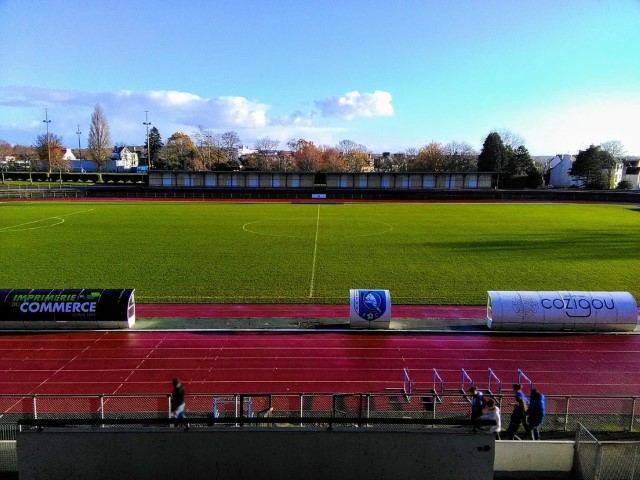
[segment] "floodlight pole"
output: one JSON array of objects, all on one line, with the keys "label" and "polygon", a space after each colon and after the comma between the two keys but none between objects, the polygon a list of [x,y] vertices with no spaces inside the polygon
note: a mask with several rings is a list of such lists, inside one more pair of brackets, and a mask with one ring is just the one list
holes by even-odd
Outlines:
[{"label": "floodlight pole", "polygon": [[77,130],[76,134],[78,135],[78,145],[80,165],[80,173],[83,173],[82,162],[82,158],[81,141],[81,137],[80,137],[82,133],[80,130],[80,126],[79,124]]},{"label": "floodlight pole", "polygon": [[46,124],[46,139],[47,143],[48,163],[48,171],[50,175],[51,173],[51,165],[50,146],[49,125],[52,121],[48,119],[48,110],[49,109],[45,108],[45,120],[42,121]]},{"label": "floodlight pole", "polygon": [[145,122],[142,124],[146,126],[147,149],[147,161],[148,171],[152,170],[151,169],[151,159],[150,144],[149,131],[149,127],[151,124],[148,120],[148,111],[145,111]]}]

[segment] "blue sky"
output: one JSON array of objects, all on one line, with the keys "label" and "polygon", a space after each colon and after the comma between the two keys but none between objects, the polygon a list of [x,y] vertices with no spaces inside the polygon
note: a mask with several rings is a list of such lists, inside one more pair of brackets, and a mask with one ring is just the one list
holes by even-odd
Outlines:
[{"label": "blue sky", "polygon": [[84,146],[93,107],[100,102],[110,123],[113,143],[143,144],[145,109],[165,140],[175,131],[191,134],[200,126],[219,132],[235,130],[245,144],[252,146],[257,138],[270,137],[284,144],[293,137],[331,146],[347,138],[378,152],[418,148],[430,142],[465,141],[479,149],[489,131],[507,129],[523,136],[532,155],[571,153],[606,140],[621,140],[628,154],[640,155],[640,0],[459,0],[337,1],[247,0],[170,2],[159,0],[65,0],[0,0],[0,139],[30,145],[43,130],[44,111],[47,107],[52,129],[70,147],[77,146],[79,123]]}]

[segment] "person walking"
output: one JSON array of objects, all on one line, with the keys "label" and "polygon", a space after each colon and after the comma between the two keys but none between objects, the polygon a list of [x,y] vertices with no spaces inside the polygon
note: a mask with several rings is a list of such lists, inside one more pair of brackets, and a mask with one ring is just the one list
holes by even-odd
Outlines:
[{"label": "person walking", "polygon": [[480,420],[492,420],[496,422],[496,425],[490,427],[490,432],[494,434],[496,439],[500,441],[501,423],[501,413],[499,408],[495,403],[494,399],[490,398],[486,402],[486,406],[487,410],[484,414],[479,417]]},{"label": "person walking", "polygon": [[185,389],[181,382],[179,378],[173,378],[173,389],[170,400],[171,404],[171,414],[172,418],[181,419],[187,418],[186,412],[185,395]]},{"label": "person walking", "polygon": [[527,422],[525,427],[528,437],[530,437],[534,440],[540,440],[540,427],[543,423],[546,412],[546,405],[545,396],[536,389],[532,389],[530,396],[530,404],[527,410]]},{"label": "person walking", "polygon": [[522,389],[521,384],[515,384],[512,386],[515,397],[515,402],[513,411],[510,417],[510,422],[506,434],[507,439],[512,440],[514,439],[519,428],[522,424],[526,428],[526,423],[527,401]]},{"label": "person walking", "polygon": [[468,389],[468,393],[472,396],[470,397],[471,409],[471,420],[477,419],[483,414],[483,410],[486,404],[482,392],[474,385]]}]

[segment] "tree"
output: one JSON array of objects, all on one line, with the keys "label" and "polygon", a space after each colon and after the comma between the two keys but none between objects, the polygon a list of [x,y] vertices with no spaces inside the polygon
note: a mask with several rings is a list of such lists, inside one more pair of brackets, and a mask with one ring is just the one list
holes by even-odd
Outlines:
[{"label": "tree", "polygon": [[13,153],[16,158],[17,162],[23,166],[27,166],[30,174],[30,181],[32,181],[31,174],[32,172],[34,159],[37,158],[37,153],[36,149],[32,146],[19,145],[15,145],[13,149]]},{"label": "tree", "polygon": [[628,180],[624,179],[625,180],[621,180],[616,187],[616,189],[621,190],[629,190],[633,189],[633,187],[632,183]]},{"label": "tree", "polygon": [[607,152],[613,156],[616,161],[622,161],[626,153],[624,146],[621,141],[617,140],[606,141],[601,143],[601,147],[603,151]]},{"label": "tree", "polygon": [[496,131],[500,136],[505,147],[510,148],[515,151],[519,147],[525,145],[525,139],[520,134],[513,132],[508,129],[501,129]]},{"label": "tree", "polygon": [[508,160],[507,150],[500,136],[497,132],[491,132],[485,139],[482,150],[478,157],[478,170],[482,172],[493,172],[498,173],[496,185],[499,189],[500,183],[500,174],[503,172]]},{"label": "tree", "polygon": [[50,132],[47,134],[42,134],[37,137],[34,146],[36,150],[38,158],[46,164],[49,171],[68,169],[68,166],[63,159],[65,149],[63,148],[62,138]]},{"label": "tree", "polygon": [[193,135],[198,153],[197,157],[194,161],[193,165],[195,170],[210,170],[220,163],[224,163],[224,153],[218,145],[220,136],[214,133],[212,130],[199,126],[197,131]]},{"label": "tree", "polygon": [[[149,167],[150,169],[159,162],[161,153],[163,149],[164,145],[162,141],[161,136],[157,128],[154,125],[149,132],[149,150],[148,154],[149,162]],[[146,138],[145,141],[146,144]]]},{"label": "tree", "polygon": [[419,171],[438,172],[442,172],[446,171],[446,157],[441,145],[436,142],[431,142],[423,147],[418,153],[417,156],[414,170]]},{"label": "tree", "polygon": [[6,141],[0,139],[0,171],[2,175],[1,180],[3,184],[5,181],[4,176],[4,172],[8,167],[8,157],[10,157],[13,150],[12,146]]},{"label": "tree", "polygon": [[234,131],[228,131],[223,133],[220,137],[220,144],[221,148],[226,152],[227,162],[231,162],[237,160],[236,155],[236,151],[241,145],[241,141],[239,135]]},{"label": "tree", "polygon": [[271,170],[273,165],[270,165],[277,155],[277,150],[280,142],[267,137],[263,137],[256,140],[254,147],[257,151],[256,158],[256,169],[264,171]]},{"label": "tree", "polygon": [[96,164],[98,171],[102,171],[103,167],[109,159],[111,154],[111,138],[109,125],[100,104],[97,104],[92,115],[90,129],[88,137],[88,148],[91,157]]},{"label": "tree", "polygon": [[320,172],[342,172],[347,171],[347,167],[344,155],[337,148],[331,147],[322,149],[319,165],[317,170]]},{"label": "tree", "polygon": [[287,144],[291,151],[292,160],[294,169],[301,172],[313,172],[317,171],[321,158],[322,152],[313,144],[315,143],[302,139],[292,139]]},{"label": "tree", "polygon": [[605,189],[610,188],[609,179],[609,173],[615,164],[615,159],[610,153],[605,151],[599,146],[591,145],[588,149],[581,151],[577,155],[570,171],[570,175],[578,178],[582,186],[591,189]]},{"label": "tree", "polygon": [[442,147],[445,156],[446,169],[451,172],[467,172],[477,170],[477,159],[478,155],[474,148],[469,144],[465,142],[453,141]]},{"label": "tree", "polygon": [[370,161],[366,146],[357,143],[351,140],[346,139],[341,141],[336,145],[336,149],[343,155],[347,170],[351,172],[361,172],[369,165]]},{"label": "tree", "polygon": [[198,156],[198,151],[189,136],[180,132],[176,132],[169,137],[165,148],[166,160],[166,164],[169,169],[179,169],[181,170],[194,169],[193,161]]},{"label": "tree", "polygon": [[507,147],[507,153],[508,159],[504,169],[504,173],[509,176],[514,176],[525,175],[536,169],[532,159],[527,149],[522,145],[513,151],[510,147]]},{"label": "tree", "polygon": [[395,166],[396,170],[404,172],[408,171],[415,162],[419,151],[415,148],[411,147],[407,148],[403,154],[394,156]]}]

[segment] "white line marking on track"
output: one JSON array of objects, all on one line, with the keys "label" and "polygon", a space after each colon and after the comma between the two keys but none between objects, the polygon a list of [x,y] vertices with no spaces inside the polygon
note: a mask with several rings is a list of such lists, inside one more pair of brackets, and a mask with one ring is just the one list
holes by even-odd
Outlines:
[{"label": "white line marking on track", "polygon": [[309,298],[313,298],[316,270],[317,252],[319,231],[320,211],[320,205],[318,205],[317,209],[316,228],[314,244],[312,267],[311,277]]}]

